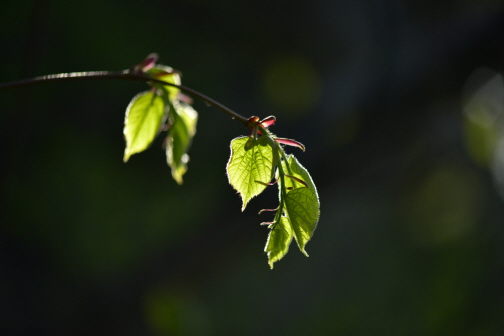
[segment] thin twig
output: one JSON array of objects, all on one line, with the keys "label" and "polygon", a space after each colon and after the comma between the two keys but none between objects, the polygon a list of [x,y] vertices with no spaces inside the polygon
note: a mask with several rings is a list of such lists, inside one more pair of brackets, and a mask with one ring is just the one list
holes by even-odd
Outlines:
[{"label": "thin twig", "polygon": [[54,74],[36,77],[5,83],[0,83],[0,90],[3,89],[30,86],[36,84],[58,81],[97,80],[98,79],[113,79],[134,81],[151,82],[175,87],[188,94],[192,95],[217,108],[229,115],[243,124],[247,127],[248,125],[248,118],[244,117],[209,97],[193,89],[182,85],[178,85],[151,77],[141,73],[133,72],[129,70],[119,71],[120,72],[108,71],[72,72],[68,73]]}]

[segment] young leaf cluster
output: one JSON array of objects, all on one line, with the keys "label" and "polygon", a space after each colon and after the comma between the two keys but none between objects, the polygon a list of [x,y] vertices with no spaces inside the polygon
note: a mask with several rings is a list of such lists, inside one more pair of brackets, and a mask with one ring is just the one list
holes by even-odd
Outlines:
[{"label": "young leaf cluster", "polygon": [[275,212],[273,221],[261,223],[270,229],[265,249],[270,267],[273,268],[274,263],[280,260],[288,251],[290,243],[295,239],[300,250],[307,256],[305,249],[307,242],[311,239],[318,222],[320,210],[320,203],[315,185],[307,170],[303,167],[293,155],[286,155],[282,144],[295,146],[305,150],[302,144],[294,140],[276,137],[267,128],[277,120],[272,116],[260,121],[258,117],[251,117],[249,121],[250,135],[236,138],[231,141],[231,155],[227,165],[227,173],[230,184],[235,188],[242,198],[242,212],[250,200],[265,190],[267,186],[277,183],[279,194],[279,206],[275,209],[265,209],[260,212]]},{"label": "young leaf cluster", "polygon": [[[150,146],[157,135],[167,129],[167,135],[163,144],[166,154],[167,162],[171,169],[172,175],[178,184],[182,184],[184,175],[187,170],[187,165],[189,158],[187,153],[196,132],[196,127],[198,116],[197,112],[187,103],[190,99],[182,94],[177,86],[165,85],[156,82],[150,82],[150,90],[138,94],[131,101],[126,110],[124,126],[124,134],[126,141],[126,146],[124,156],[124,162],[128,161],[131,155],[142,152]],[[181,82],[180,74],[169,67],[155,64],[158,55],[151,54],[144,61],[135,67],[132,71],[169,83],[180,86]]]},{"label": "young leaf cluster", "polygon": [[254,116],[247,119],[216,101],[192,89],[181,85],[180,73],[169,67],[157,64],[158,54],[150,54],[139,64],[127,70],[118,72],[104,71],[64,73],[42,76],[0,84],[0,89],[25,86],[40,83],[56,81],[72,81],[84,79],[117,79],[148,82],[150,89],[135,96],[127,106],[123,131],[126,142],[124,154],[124,162],[128,161],[133,154],[139,153],[147,149],[161,132],[167,132],[163,145],[165,150],[167,163],[176,182],[182,184],[189,160],[188,151],[196,131],[198,114],[190,105],[191,99],[182,93],[188,93],[219,109],[250,129],[250,135],[236,138],[231,141],[231,154],[227,166],[227,174],[230,184],[242,195],[242,212],[252,198],[262,193],[268,186],[276,183],[278,187],[279,203],[277,209],[265,209],[260,212],[275,212],[273,221],[261,223],[270,229],[265,249],[271,269],[287,252],[290,244],[294,238],[300,250],[308,257],[304,247],[311,238],[318,223],[320,206],[317,191],[312,179],[308,172],[293,155],[287,155],[282,145],[290,145],[305,150],[304,146],[295,140],[277,137],[267,129],[277,121],[273,115],[262,120]]},{"label": "young leaf cluster", "polygon": [[[311,238],[318,223],[320,206],[317,191],[312,179],[308,172],[293,155],[287,155],[282,145],[290,145],[305,150],[304,146],[295,140],[276,137],[267,129],[277,121],[273,115],[262,120],[254,116],[244,122],[250,130],[250,135],[236,138],[231,141],[231,154],[227,166],[227,174],[230,184],[241,194],[243,211],[251,199],[260,194],[271,184],[278,184],[279,206],[275,209],[267,209],[260,212],[275,212],[273,221],[261,223],[270,229],[265,249],[271,267],[285,255],[294,238],[301,252],[307,256],[305,246]],[[145,150],[162,130],[168,129],[165,146],[168,165],[171,167],[173,177],[180,185],[187,168],[188,157],[187,152],[196,131],[197,112],[185,102],[190,100],[180,92],[180,74],[169,67],[156,64],[157,54],[151,54],[131,71],[159,80],[150,82],[151,89],[134,97],[126,111],[124,134],[126,139],[125,162],[134,154]]]}]

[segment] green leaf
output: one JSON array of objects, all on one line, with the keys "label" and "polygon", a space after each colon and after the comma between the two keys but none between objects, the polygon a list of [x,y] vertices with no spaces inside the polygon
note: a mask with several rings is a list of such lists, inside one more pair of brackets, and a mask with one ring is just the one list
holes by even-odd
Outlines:
[{"label": "green leaf", "polygon": [[198,115],[196,111],[189,105],[182,103],[171,104],[171,111],[172,123],[167,140],[166,152],[168,165],[171,167],[172,175],[176,182],[179,184],[183,184],[183,176],[187,170],[187,164],[189,160],[188,151],[196,131],[196,127]]},{"label": "green leaf", "polygon": [[291,242],[293,238],[293,234],[291,226],[288,219],[285,217],[281,217],[278,223],[273,224],[266,243],[265,250],[268,256],[268,262],[272,270],[273,268],[273,264],[283,258],[287,253]]},{"label": "green leaf", "polygon": [[130,156],[143,151],[150,145],[159,131],[165,110],[165,105],[163,99],[155,93],[150,91],[146,91],[135,96],[127,107],[123,132],[126,140],[126,147],[123,161],[127,162]]},{"label": "green leaf", "polygon": [[[181,81],[180,74],[175,71],[171,67],[157,64],[146,72],[153,77],[157,79],[165,81],[177,85],[181,85]],[[172,86],[166,85],[162,86],[163,85],[156,84],[157,88],[161,86],[166,90],[168,91],[170,101],[175,101],[180,91],[178,88]]]},{"label": "green leaf", "polygon": [[[311,177],[308,172],[297,160],[292,154],[287,158],[287,163],[282,162],[282,167],[284,171],[288,171],[291,175],[305,182],[308,187],[294,179],[288,178],[283,178],[285,185],[280,187],[286,187],[285,204],[284,211],[289,220],[293,230],[296,241],[301,251],[308,256],[305,250],[305,246],[312,236],[317,225],[320,213],[320,204],[316,188]],[[294,188],[290,190],[286,188]]]},{"label": "green leaf", "polygon": [[250,200],[261,193],[266,187],[273,177],[276,164],[276,155],[273,155],[273,150],[271,144],[271,139],[265,136],[261,137],[257,140],[252,137],[245,136],[236,138],[231,141],[231,155],[227,165],[227,173],[230,184],[236,189],[241,196],[243,201],[242,212]]},{"label": "green leaf", "polygon": [[298,245],[301,250],[307,257],[308,255],[305,250],[306,243],[310,240],[317,225],[320,213],[318,200],[316,199],[314,191],[304,187],[291,190],[287,193],[285,200],[285,211],[290,221]]},{"label": "green leaf", "polygon": [[[286,174],[293,176],[305,182],[308,186],[308,188],[313,190],[318,201],[318,196],[316,188],[314,183],[311,177],[306,168],[305,169],[293,155],[288,155],[287,160],[287,164],[284,162],[282,162],[282,166]],[[285,183],[286,187],[290,187],[294,188],[303,187],[303,184],[292,179],[286,179]]]}]

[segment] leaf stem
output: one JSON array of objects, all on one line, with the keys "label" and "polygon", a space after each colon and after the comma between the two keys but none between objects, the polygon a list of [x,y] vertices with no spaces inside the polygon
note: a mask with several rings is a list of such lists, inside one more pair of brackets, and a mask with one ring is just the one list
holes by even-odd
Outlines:
[{"label": "leaf stem", "polygon": [[[283,169],[281,160],[278,161],[277,167],[279,174],[279,178],[278,185],[280,192],[280,202],[279,207],[274,219],[273,223],[270,228],[273,230],[279,223],[282,216],[285,205],[285,198],[287,193],[285,187],[285,173]],[[271,139],[273,143],[275,148],[271,148],[279,152],[280,152],[286,164],[288,169],[290,169],[284,152],[280,145],[275,141],[271,135],[271,133],[264,128],[260,127],[263,134]]]},{"label": "leaf stem", "polygon": [[51,82],[87,80],[113,79],[134,81],[151,82],[175,87],[188,94],[192,95],[217,108],[240,122],[247,127],[248,125],[248,119],[237,113],[211,98],[191,88],[182,85],[178,85],[158,79],[156,79],[142,73],[134,72],[128,69],[123,71],[99,71],[77,72],[54,74],[36,77],[4,83],[0,83],[0,90],[3,89],[30,86],[36,84]]}]

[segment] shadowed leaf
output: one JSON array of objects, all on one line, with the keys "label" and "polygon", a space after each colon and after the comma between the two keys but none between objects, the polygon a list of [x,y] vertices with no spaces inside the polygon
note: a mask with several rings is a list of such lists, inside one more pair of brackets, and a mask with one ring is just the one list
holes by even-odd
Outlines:
[{"label": "shadowed leaf", "polygon": [[171,167],[173,177],[178,184],[183,184],[183,176],[187,170],[187,164],[189,160],[188,151],[196,131],[196,127],[198,115],[196,111],[189,105],[182,103],[171,104],[172,110],[170,114],[173,119],[173,123],[171,126],[167,140],[166,152],[168,165]]}]

